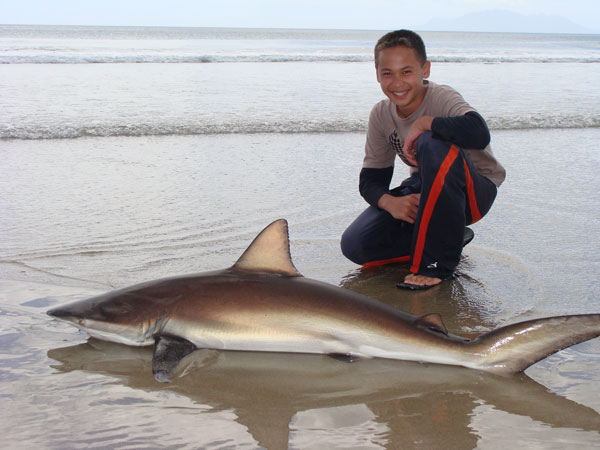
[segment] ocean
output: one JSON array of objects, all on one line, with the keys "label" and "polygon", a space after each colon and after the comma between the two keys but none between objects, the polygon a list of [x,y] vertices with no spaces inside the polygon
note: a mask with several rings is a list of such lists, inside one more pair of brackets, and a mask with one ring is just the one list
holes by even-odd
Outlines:
[{"label": "ocean", "polygon": [[[383,97],[375,78],[372,47],[385,30],[323,30],[38,26],[0,25],[0,362],[1,429],[10,448],[484,448],[576,448],[600,445],[600,339],[593,340],[556,353],[518,376],[506,379],[457,368],[390,361],[364,361],[348,364],[321,356],[199,351],[190,368],[168,386],[155,382],[150,370],[151,351],[89,340],[75,329],[50,320],[44,311],[60,303],[155,278],[222,268],[232,265],[258,232],[276,218],[288,219],[293,263],[306,276],[355,290],[413,314],[440,313],[450,332],[471,337],[505,324],[543,316],[600,312],[600,179],[600,35],[422,32],[432,64],[430,80],[455,87],[486,119],[492,133],[492,149],[509,174],[489,215],[473,226],[476,239],[464,249],[457,279],[431,291],[401,292],[394,286],[409,270],[404,264],[366,271],[346,260],[338,249],[341,233],[366,206],[357,191],[369,109]],[[409,171],[398,162],[393,181],[398,185]]]}]

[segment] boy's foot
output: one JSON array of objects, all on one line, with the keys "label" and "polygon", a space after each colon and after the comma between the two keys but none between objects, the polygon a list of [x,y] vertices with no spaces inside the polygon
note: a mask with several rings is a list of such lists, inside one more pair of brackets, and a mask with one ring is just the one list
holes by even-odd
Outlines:
[{"label": "boy's foot", "polygon": [[405,277],[404,282],[400,282],[395,285],[399,288],[413,290],[423,290],[431,288],[438,285],[443,281],[447,279],[451,279],[456,277],[455,273],[443,279],[435,277],[430,277],[423,275],[414,274],[410,273]]},{"label": "boy's foot", "polygon": [[440,278],[424,276],[410,273],[405,277],[404,282],[398,282],[397,287],[406,289],[415,290],[421,290],[428,289],[441,283],[442,281]]}]

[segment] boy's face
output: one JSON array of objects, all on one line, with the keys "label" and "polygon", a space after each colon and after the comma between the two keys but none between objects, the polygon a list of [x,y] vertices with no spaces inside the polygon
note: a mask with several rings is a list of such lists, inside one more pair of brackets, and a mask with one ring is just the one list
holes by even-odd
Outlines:
[{"label": "boy's face", "polygon": [[407,117],[417,109],[423,100],[426,91],[424,85],[423,80],[429,77],[430,69],[430,62],[420,63],[415,50],[402,46],[395,46],[383,50],[378,54],[377,79],[383,92],[396,106],[399,116],[403,118]]}]

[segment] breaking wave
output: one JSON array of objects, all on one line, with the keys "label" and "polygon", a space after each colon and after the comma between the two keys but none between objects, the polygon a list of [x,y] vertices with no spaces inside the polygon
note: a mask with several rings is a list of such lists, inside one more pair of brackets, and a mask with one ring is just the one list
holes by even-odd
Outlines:
[{"label": "breaking wave", "polygon": [[[332,53],[278,54],[184,55],[162,54],[106,55],[57,54],[12,55],[8,54],[0,55],[0,64],[195,64],[218,63],[275,63],[298,62],[335,62],[339,63],[364,62],[372,62],[372,54],[338,54]],[[486,64],[519,63],[600,63],[600,57],[590,56],[512,55],[491,55],[457,55],[453,56],[437,55],[431,55],[430,61],[440,63],[482,63]]]},{"label": "breaking wave", "polygon": [[[83,137],[152,136],[242,134],[270,134],[319,133],[349,133],[366,131],[366,120],[332,120],[256,121],[228,123],[194,123],[188,124],[167,122],[150,124],[109,124],[50,126],[11,126],[0,123],[0,139],[42,140],[47,139],[70,139]],[[508,117],[487,117],[488,126],[493,130],[561,129],[600,128],[600,115],[560,116],[521,115]]]}]

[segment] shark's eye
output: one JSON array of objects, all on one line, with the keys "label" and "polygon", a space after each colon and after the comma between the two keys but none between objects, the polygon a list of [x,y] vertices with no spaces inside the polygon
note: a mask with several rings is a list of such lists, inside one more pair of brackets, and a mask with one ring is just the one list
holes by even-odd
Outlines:
[{"label": "shark's eye", "polygon": [[135,308],[135,303],[133,303],[136,299],[131,299],[131,297],[122,297],[109,302],[105,302],[98,305],[99,307],[98,311],[102,317],[106,318],[110,318],[133,311]]}]

